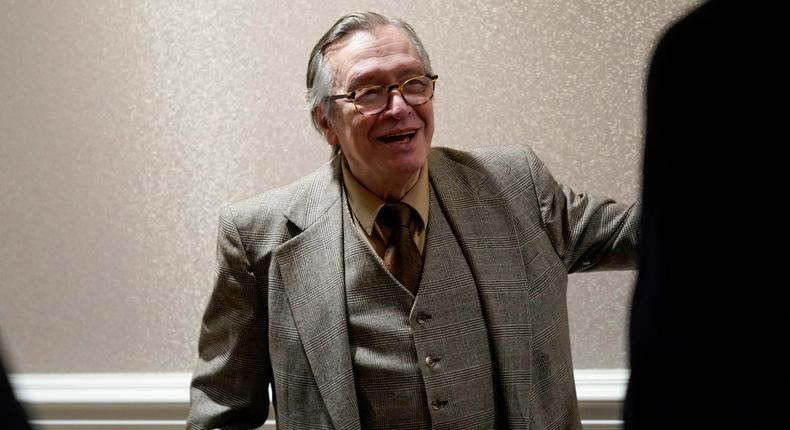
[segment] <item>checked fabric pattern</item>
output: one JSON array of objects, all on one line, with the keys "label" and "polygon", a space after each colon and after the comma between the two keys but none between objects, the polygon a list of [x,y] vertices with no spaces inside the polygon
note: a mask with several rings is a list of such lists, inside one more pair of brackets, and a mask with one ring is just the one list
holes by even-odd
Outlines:
[{"label": "checked fabric pattern", "polygon": [[[342,181],[338,157],[312,174],[292,184],[226,207],[221,213],[217,243],[217,269],[213,290],[203,320],[198,348],[198,361],[191,386],[190,429],[254,428],[266,421],[270,400],[276,400],[277,424],[280,429],[361,429],[360,412],[349,337],[344,263]],[[638,207],[575,192],[557,183],[536,155],[526,145],[464,152],[445,148],[431,148],[429,177],[437,199],[475,280],[495,371],[498,422],[503,428],[552,430],[581,429],[574,381],[566,303],[567,277],[570,272],[635,268]],[[456,347],[457,338],[443,340]],[[267,395],[270,384],[276,397]],[[449,270],[454,262],[445,260]]]},{"label": "checked fabric pattern", "polygon": [[346,294],[351,352],[358,406],[362,428],[373,430],[423,430],[490,429],[502,427],[496,425],[496,414],[494,372],[489,340],[474,277],[431,186],[423,269],[417,294],[413,295],[390,274],[365,238],[353,226],[349,211],[344,216],[344,249]]}]

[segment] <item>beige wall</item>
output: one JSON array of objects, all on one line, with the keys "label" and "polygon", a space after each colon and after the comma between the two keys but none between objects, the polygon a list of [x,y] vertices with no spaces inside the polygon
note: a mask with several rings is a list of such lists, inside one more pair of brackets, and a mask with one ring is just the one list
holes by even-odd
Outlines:
[{"label": "beige wall", "polygon": [[[435,104],[437,123],[434,144],[462,148],[510,143],[531,144],[559,179],[578,189],[632,201],[638,194],[642,130],[642,95],[646,65],[657,34],[696,0],[436,1],[395,5],[391,2],[233,2],[111,1],[27,2],[10,0],[0,3],[0,331],[5,352],[17,372],[124,372],[191,371],[194,361],[199,320],[211,289],[217,209],[225,203],[281,185],[308,173],[326,160],[329,150],[310,128],[303,107],[304,73],[311,46],[342,13],[355,9],[372,9],[408,20],[422,37],[440,77]],[[633,273],[580,275],[572,278],[569,294],[576,368],[626,368],[624,327]]]}]

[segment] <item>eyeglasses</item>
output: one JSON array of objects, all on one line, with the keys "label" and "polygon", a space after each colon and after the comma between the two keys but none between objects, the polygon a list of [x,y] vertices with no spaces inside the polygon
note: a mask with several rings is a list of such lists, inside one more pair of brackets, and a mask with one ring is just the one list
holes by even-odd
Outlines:
[{"label": "eyeglasses", "polygon": [[432,99],[435,87],[435,82],[438,78],[438,75],[420,75],[408,79],[398,84],[393,84],[386,87],[379,85],[364,87],[345,94],[328,96],[328,100],[333,100],[344,99],[353,103],[357,111],[363,115],[376,115],[386,110],[389,103],[389,93],[394,89],[398,89],[406,103],[413,107],[421,105]]}]

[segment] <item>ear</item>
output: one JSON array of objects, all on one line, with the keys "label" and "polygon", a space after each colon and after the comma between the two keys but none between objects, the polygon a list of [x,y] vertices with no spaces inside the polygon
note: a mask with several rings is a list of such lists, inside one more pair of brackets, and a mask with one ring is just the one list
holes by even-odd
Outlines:
[{"label": "ear", "polygon": [[335,133],[333,125],[324,111],[322,106],[316,106],[312,112],[313,117],[315,121],[319,126],[320,129],[326,140],[329,145],[338,145],[339,141],[336,133]]}]

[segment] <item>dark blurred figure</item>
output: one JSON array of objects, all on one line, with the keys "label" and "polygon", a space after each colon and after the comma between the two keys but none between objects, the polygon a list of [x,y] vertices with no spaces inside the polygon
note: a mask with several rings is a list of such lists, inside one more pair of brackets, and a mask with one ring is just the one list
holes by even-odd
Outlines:
[{"label": "dark blurred figure", "polygon": [[5,368],[0,359],[0,428],[11,430],[27,430],[31,429],[25,412],[15,398],[12,388],[9,382]]},{"label": "dark blurred figure", "polygon": [[709,1],[670,28],[656,48],[648,79],[640,271],[633,299],[630,327],[631,378],[624,409],[625,429],[788,429],[790,370],[788,318],[790,308],[786,267],[790,264],[786,195],[788,180],[787,137],[785,131],[788,73],[784,63],[788,53],[785,28],[788,17],[782,2]]}]

